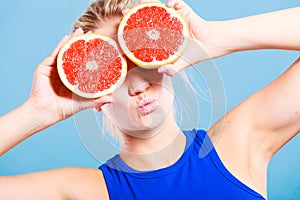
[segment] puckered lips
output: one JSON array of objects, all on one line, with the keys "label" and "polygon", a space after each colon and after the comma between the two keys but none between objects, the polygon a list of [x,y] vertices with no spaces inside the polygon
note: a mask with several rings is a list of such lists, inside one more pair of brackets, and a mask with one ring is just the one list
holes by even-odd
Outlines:
[{"label": "puckered lips", "polygon": [[138,109],[141,113],[145,115],[150,113],[153,112],[158,104],[158,103],[154,97],[146,97],[142,99],[138,104]]}]

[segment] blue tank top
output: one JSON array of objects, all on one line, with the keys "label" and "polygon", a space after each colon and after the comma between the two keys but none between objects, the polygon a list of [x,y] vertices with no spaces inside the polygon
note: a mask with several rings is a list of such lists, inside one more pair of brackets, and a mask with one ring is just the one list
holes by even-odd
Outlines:
[{"label": "blue tank top", "polygon": [[109,194],[110,200],[161,200],[193,200],[197,199],[206,200],[229,200],[251,200],[264,199],[262,196],[241,182],[228,171],[222,163],[211,141],[205,131],[199,130],[193,130],[189,131],[184,131],[187,141],[185,152],[176,163],[171,166],[161,169],[145,172],[137,171],[131,168],[117,155],[98,168],[102,170]]}]

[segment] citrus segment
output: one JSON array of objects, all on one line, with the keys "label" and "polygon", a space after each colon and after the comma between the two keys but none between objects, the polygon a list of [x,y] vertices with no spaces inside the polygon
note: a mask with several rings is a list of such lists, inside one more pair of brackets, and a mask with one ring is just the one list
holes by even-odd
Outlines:
[{"label": "citrus segment", "polygon": [[120,53],[114,40],[102,35],[94,33],[90,33],[88,34],[84,34],[75,37],[70,40],[63,46],[58,55],[57,62],[58,73],[64,85],[77,95],[88,98],[95,98],[109,94],[124,82],[127,71],[127,65],[125,60]]},{"label": "citrus segment", "polygon": [[150,2],[139,4],[128,11],[121,21],[118,30],[118,38],[120,45],[126,56],[139,66],[147,68],[153,68],[170,63],[174,62],[183,52],[188,40],[187,36],[188,34],[188,28],[186,23],[182,16],[173,9],[166,6],[165,4],[157,2]]}]

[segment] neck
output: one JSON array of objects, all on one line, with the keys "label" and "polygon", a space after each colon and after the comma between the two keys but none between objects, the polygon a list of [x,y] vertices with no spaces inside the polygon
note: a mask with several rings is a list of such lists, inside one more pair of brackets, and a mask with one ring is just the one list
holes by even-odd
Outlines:
[{"label": "neck", "polygon": [[122,140],[120,156],[128,165],[137,170],[142,171],[146,171],[158,169],[166,167],[171,165],[175,163],[180,157],[183,153],[186,143],[185,137],[173,117],[169,117],[165,122],[163,126],[158,133],[150,137],[146,138],[134,137],[129,135],[123,134],[124,136]]}]

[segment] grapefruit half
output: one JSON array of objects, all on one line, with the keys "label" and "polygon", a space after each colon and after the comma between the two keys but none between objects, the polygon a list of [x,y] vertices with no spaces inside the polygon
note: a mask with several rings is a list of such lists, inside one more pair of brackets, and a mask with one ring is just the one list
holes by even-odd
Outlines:
[{"label": "grapefruit half", "polygon": [[106,36],[95,33],[90,33],[72,37],[61,49],[57,58],[57,62],[58,74],[64,85],[74,93],[85,98],[97,98],[111,93],[124,82],[127,71],[127,64],[125,59],[120,52],[114,40]]},{"label": "grapefruit half", "polygon": [[147,68],[156,68],[159,66],[172,63],[182,54],[188,41],[189,30],[185,20],[175,9],[167,7],[165,4],[158,2],[146,2],[137,5],[132,8],[125,14],[120,23],[118,30],[118,40],[123,51],[127,57],[140,67]]}]

